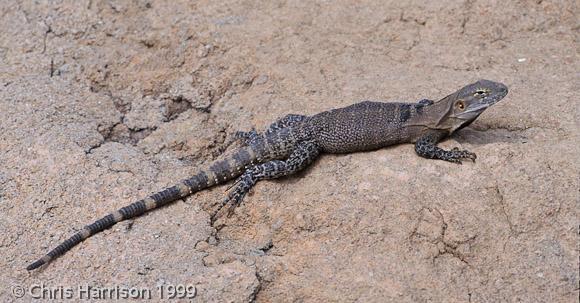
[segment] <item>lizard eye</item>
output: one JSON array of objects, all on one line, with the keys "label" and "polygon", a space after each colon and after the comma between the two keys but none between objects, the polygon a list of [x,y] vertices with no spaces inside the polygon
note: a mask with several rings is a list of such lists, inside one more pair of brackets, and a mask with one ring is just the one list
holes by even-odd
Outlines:
[{"label": "lizard eye", "polygon": [[465,108],[465,104],[463,100],[460,100],[455,103],[455,107],[459,109],[460,110],[464,110]]},{"label": "lizard eye", "polygon": [[473,96],[477,97],[481,97],[487,95],[488,91],[483,89],[480,89],[476,90],[473,94]]}]

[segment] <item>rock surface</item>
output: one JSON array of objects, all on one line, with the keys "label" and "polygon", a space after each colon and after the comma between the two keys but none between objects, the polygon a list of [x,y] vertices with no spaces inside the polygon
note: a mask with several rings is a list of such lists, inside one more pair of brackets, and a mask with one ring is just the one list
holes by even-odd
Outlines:
[{"label": "rock surface", "polygon": [[[157,290],[182,285],[194,285],[198,302],[573,302],[578,298],[579,153],[578,6],[572,1],[364,1],[344,0],[328,2],[294,1],[28,1],[4,0],[0,12],[0,301],[29,302],[40,284],[49,289],[72,289],[77,299],[79,285],[150,289],[155,302],[160,300]],[[470,126],[442,144],[446,147],[461,146],[478,153],[478,163],[459,165],[418,158],[409,144],[366,153],[324,156],[305,172],[287,179],[260,182],[232,216],[211,227],[208,216],[223,197],[224,186],[205,191],[94,236],[48,266],[29,273],[24,266],[96,218],[189,176],[198,166],[216,159],[233,131],[264,127],[289,112],[310,114],[364,100],[404,100],[435,99],[481,77],[507,83],[511,93]],[[24,297],[18,300],[18,287],[23,287]]]}]

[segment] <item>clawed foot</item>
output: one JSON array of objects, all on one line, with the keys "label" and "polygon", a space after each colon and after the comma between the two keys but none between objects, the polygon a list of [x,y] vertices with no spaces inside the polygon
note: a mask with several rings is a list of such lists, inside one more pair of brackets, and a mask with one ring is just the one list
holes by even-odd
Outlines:
[{"label": "clawed foot", "polygon": [[470,152],[466,150],[460,150],[459,148],[455,147],[450,151],[448,156],[444,158],[444,160],[455,163],[460,164],[462,164],[462,159],[467,159],[472,160],[474,163],[477,157],[475,153]]},{"label": "clawed foot", "polygon": [[214,222],[220,212],[222,208],[228,205],[227,210],[227,215],[228,217],[232,214],[234,209],[241,204],[242,201],[245,196],[256,183],[256,179],[249,173],[244,173],[244,174],[234,181],[234,182],[226,191],[227,193],[225,198],[215,213],[212,217],[212,222]]}]

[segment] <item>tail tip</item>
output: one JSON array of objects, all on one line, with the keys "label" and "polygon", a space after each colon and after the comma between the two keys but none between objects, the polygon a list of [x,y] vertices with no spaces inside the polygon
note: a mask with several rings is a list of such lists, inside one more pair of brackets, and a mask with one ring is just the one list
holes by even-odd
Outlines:
[{"label": "tail tip", "polygon": [[30,271],[36,269],[41,266],[45,264],[45,262],[41,259],[38,260],[31,264],[26,267],[26,270]]}]

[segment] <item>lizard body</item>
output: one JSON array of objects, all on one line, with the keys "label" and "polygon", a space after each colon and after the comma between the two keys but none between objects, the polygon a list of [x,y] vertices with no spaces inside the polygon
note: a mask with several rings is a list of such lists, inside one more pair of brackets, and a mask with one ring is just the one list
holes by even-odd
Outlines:
[{"label": "lizard body", "polygon": [[229,204],[231,209],[239,204],[247,193],[259,180],[277,178],[290,175],[307,167],[322,153],[347,153],[372,150],[400,143],[414,143],[416,153],[422,157],[460,163],[462,159],[476,160],[475,154],[465,150],[444,150],[436,146],[439,141],[474,121],[483,111],[497,102],[507,95],[508,90],[505,85],[487,80],[481,80],[464,87],[452,94],[438,101],[424,99],[416,103],[388,103],[365,101],[342,108],[327,111],[311,116],[291,114],[273,123],[265,132],[260,134],[255,131],[236,133],[236,137],[243,140],[244,145],[223,160],[216,161],[192,177],[162,191],[124,207],[86,226],[52,250],[46,255],[28,266],[26,270],[33,270],[63,254],[87,238],[114,225],[118,222],[139,216],[146,212],[187,196],[204,189],[236,179],[220,208]]}]

